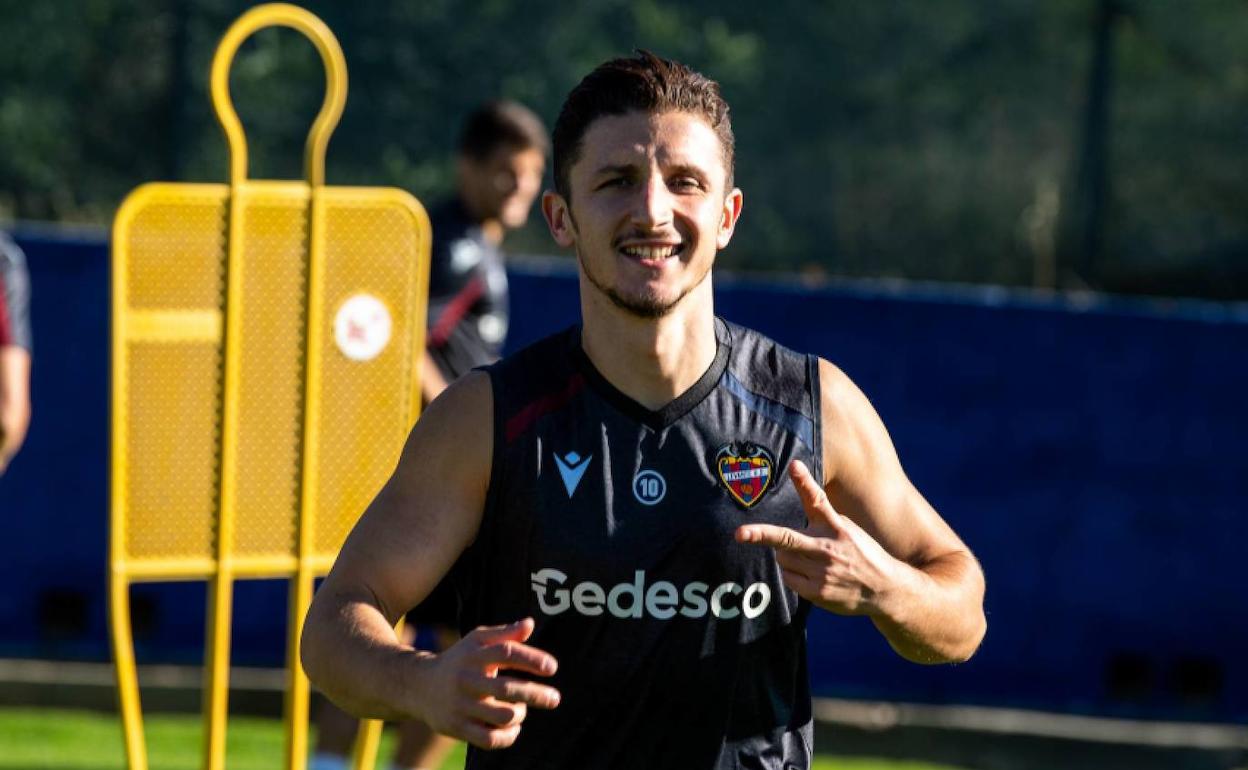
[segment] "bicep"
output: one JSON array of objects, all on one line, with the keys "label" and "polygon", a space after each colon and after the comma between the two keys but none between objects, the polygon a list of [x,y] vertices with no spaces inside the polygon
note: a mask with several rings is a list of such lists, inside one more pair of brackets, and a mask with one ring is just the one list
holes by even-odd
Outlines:
[{"label": "bicep", "polygon": [[878,414],[862,392],[843,372],[829,362],[820,360],[825,488],[834,509],[853,520],[895,557],[913,565],[920,565],[966,547],[906,476],[888,432]]},{"label": "bicep", "polygon": [[476,372],[458,381],[427,409],[410,434],[395,471],[352,530],[321,590],[374,602],[391,623],[425,598],[445,575],[475,537],[480,524],[488,483],[492,450],[492,400],[488,375]]}]

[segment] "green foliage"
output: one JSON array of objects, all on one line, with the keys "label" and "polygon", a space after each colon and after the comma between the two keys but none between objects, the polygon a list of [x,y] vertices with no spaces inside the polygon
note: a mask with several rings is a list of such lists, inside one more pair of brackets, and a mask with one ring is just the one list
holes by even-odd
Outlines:
[{"label": "green foliage", "polygon": [[[479,101],[500,95],[522,100],[552,123],[564,95],[593,65],[641,46],[680,59],[718,79],[731,104],[738,141],[738,182],[746,193],[745,217],[723,264],[737,268],[1017,284],[1080,284],[1137,291],[1248,297],[1248,186],[1242,137],[1248,121],[1248,65],[1239,53],[1248,34],[1248,7],[1236,0],[1165,4],[1154,0],[902,0],[886,3],[773,2],[721,3],[704,0],[587,0],[573,4],[509,0],[396,2],[307,2],[340,36],[352,81],[346,113],[329,149],[330,183],[398,185],[429,199],[453,190],[452,149],[461,119]],[[37,4],[0,3],[7,44],[0,51],[0,216],[104,223],[127,190],[147,180],[223,180],[226,150],[207,98],[208,65],[219,36],[249,4],[232,0],[49,0]],[[250,140],[254,177],[298,177],[303,138],[322,97],[321,66],[311,46],[293,32],[262,31],[241,50],[230,82]],[[1091,147],[1084,126],[1097,11],[1114,7],[1106,150]],[[1106,162],[1103,216],[1093,221],[1104,247],[1094,262],[1077,252],[1088,183],[1076,172],[1089,154]],[[536,219],[512,241],[512,249],[547,252],[553,248]]]}]

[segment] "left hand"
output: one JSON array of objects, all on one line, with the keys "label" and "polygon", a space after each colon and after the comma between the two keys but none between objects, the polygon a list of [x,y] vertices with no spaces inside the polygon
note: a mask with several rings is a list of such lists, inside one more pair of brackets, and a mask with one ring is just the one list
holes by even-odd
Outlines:
[{"label": "left hand", "polygon": [[900,564],[873,538],[854,522],[835,511],[826,494],[803,463],[795,460],[790,465],[789,474],[806,512],[809,525],[802,531],[768,524],[747,524],[736,529],[736,541],[743,543],[754,543],[774,547],[785,585],[810,602],[826,610],[843,615],[871,614],[879,608],[882,598],[894,584]]}]

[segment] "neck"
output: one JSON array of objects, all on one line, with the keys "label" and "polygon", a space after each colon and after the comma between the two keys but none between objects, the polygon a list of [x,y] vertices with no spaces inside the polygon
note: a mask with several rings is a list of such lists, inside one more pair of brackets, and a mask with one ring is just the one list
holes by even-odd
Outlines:
[{"label": "neck", "polygon": [[712,364],[717,350],[710,276],[666,315],[656,319],[640,318],[617,307],[581,276],[581,289],[583,322],[582,346],[593,365],[612,385],[647,409],[656,410],[668,404],[695,384]]},{"label": "neck", "polygon": [[503,239],[505,229],[499,217],[489,215],[483,212],[480,207],[475,205],[470,196],[466,194],[465,190],[461,189],[459,197],[461,204],[473,222],[477,224],[487,242],[494,246],[500,245]]},{"label": "neck", "polygon": [[484,239],[493,246],[499,246],[502,242],[505,230],[500,221],[496,219],[487,219],[479,223]]}]

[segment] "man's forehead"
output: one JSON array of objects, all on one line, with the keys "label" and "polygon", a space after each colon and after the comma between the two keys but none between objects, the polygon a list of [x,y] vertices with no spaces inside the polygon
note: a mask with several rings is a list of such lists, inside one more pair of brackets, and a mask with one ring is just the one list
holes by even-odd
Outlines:
[{"label": "man's forehead", "polygon": [[666,112],[655,114],[631,112],[621,115],[603,116],[595,120],[585,133],[581,150],[581,159],[591,172],[604,165],[625,165],[640,162],[652,156],[661,161],[693,165],[722,165],[723,150],[718,137],[706,120],[696,114],[685,112]]}]

